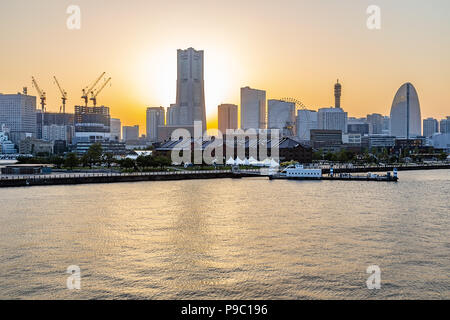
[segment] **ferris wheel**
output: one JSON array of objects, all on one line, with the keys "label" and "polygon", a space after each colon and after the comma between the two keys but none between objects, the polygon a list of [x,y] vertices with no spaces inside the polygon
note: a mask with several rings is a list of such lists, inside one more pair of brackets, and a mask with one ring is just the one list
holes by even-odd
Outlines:
[{"label": "ferris wheel", "polygon": [[287,123],[284,129],[296,136],[302,140],[310,140],[310,116],[309,112],[310,108],[308,108],[300,99],[286,97],[279,100],[295,104],[295,116],[297,120],[297,114],[302,116],[297,123],[290,123],[292,122]]}]

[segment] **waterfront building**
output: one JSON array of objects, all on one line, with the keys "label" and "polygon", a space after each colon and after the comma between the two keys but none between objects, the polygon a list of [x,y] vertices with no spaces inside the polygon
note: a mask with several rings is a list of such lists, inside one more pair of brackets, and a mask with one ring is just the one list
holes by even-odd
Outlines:
[{"label": "waterfront building", "polygon": [[339,80],[337,80],[337,82],[334,87],[335,103],[335,108],[341,108],[341,98],[342,86],[339,82]]},{"label": "waterfront building", "polygon": [[19,143],[19,153],[22,154],[27,154],[38,155],[42,154],[49,155],[53,154],[53,142],[45,141],[31,137],[25,137],[27,138],[21,140]]},{"label": "waterfront building", "polygon": [[75,116],[74,120],[75,124],[75,136],[74,143],[84,142],[88,142],[92,143],[106,141],[110,141],[110,124],[111,126],[109,107],[101,106],[97,107],[75,106]]},{"label": "waterfront building", "polygon": [[439,123],[436,119],[432,118],[428,118],[423,120],[423,136],[428,137],[430,137],[434,134],[439,132]]},{"label": "waterfront building", "polygon": [[194,121],[202,121],[203,130],[206,128],[206,111],[205,104],[204,81],[204,51],[197,51],[192,48],[177,51],[177,80],[176,103],[170,107],[170,121],[167,123],[171,125],[194,126]]},{"label": "waterfront building", "polygon": [[440,133],[446,134],[444,133],[450,133],[450,116],[447,116],[447,118],[440,121]]},{"label": "waterfront building", "polygon": [[347,126],[347,133],[349,134],[353,134],[368,135],[369,133],[369,124],[367,123],[349,123]]},{"label": "waterfront building", "polygon": [[122,137],[121,133],[122,129],[121,124],[121,119],[111,118],[110,123],[110,137],[111,141],[121,141]]},{"label": "waterfront building", "polygon": [[36,97],[25,94],[17,93],[19,94],[0,94],[0,127],[3,123],[10,131],[9,134],[9,138],[13,143],[18,144],[23,139],[28,136],[36,137]]},{"label": "waterfront building", "polygon": [[325,130],[339,130],[343,133],[347,133],[348,118],[348,114],[343,109],[339,108],[321,108],[318,112],[318,129]]},{"label": "waterfront building", "polygon": [[17,152],[14,143],[11,142],[9,138],[9,128],[8,130],[4,124],[0,127],[0,154],[16,154]]},{"label": "waterfront building", "polygon": [[148,140],[152,142],[159,142],[159,131],[161,126],[162,128],[165,124],[165,109],[162,107],[148,107],[146,113],[146,135]]},{"label": "waterfront building", "polygon": [[362,137],[362,135],[358,133],[350,133],[346,134],[343,134],[342,136],[342,140],[343,144],[354,145],[361,145]]},{"label": "waterfront building", "polygon": [[233,104],[222,104],[218,106],[218,128],[222,134],[226,134],[227,129],[234,129],[232,130],[238,129],[238,106]]},{"label": "waterfront building", "polygon": [[369,148],[390,148],[395,146],[396,144],[396,137],[394,136],[374,135],[370,135],[372,136],[363,137],[362,140],[362,145],[363,145]]},{"label": "waterfront building", "polygon": [[298,111],[297,109],[296,126],[297,136],[299,140],[306,141],[310,141],[310,130],[314,129],[318,129],[318,115],[316,111],[312,110],[305,110],[299,109]]},{"label": "waterfront building", "polygon": [[[115,156],[122,156],[126,155],[129,151],[126,148],[125,143],[114,141],[99,140],[95,143],[99,143],[102,147],[103,153],[109,153],[114,155]],[[86,153],[89,149],[92,146],[93,142],[86,141],[82,141],[77,143],[75,151],[80,156]]]},{"label": "waterfront building", "polygon": [[[74,126],[74,114],[66,113],[44,112],[37,110],[36,113],[36,138],[46,140],[44,141],[65,140],[68,144],[72,143],[73,136],[75,131]],[[53,137],[51,133],[53,133],[58,137]],[[44,138],[44,131],[46,132],[46,136]]]},{"label": "waterfront building", "polygon": [[73,137],[75,133],[73,124],[72,126],[64,125],[59,125],[53,124],[51,125],[47,125],[42,127],[42,140],[50,142],[61,141],[63,141],[67,143],[67,144],[71,144],[72,142]]},{"label": "waterfront building", "polygon": [[432,143],[432,146],[437,149],[442,149],[446,151],[448,153],[450,153],[450,132],[448,133],[442,133],[433,135],[431,139]]},{"label": "waterfront building", "polygon": [[296,134],[295,125],[295,103],[278,100],[268,100],[268,129],[276,129],[280,130],[280,136],[285,137],[291,137]]},{"label": "waterfront building", "polygon": [[126,142],[135,141],[139,139],[139,125],[134,125],[136,126],[123,126],[123,140]]},{"label": "waterfront building", "polygon": [[339,149],[342,144],[342,130],[332,130],[314,129],[310,131],[312,148],[317,149],[322,149],[335,150]]},{"label": "waterfront building", "polygon": [[367,118],[367,124],[369,124],[369,134],[382,134],[383,132],[383,116],[380,114],[373,113],[375,114],[371,114],[367,115],[366,120]]},{"label": "waterfront building", "polygon": [[391,121],[391,135],[396,137],[409,139],[415,137],[421,136],[422,129],[420,105],[417,91],[411,83],[405,83],[400,87],[395,96],[392,104],[390,117]]},{"label": "waterfront building", "polygon": [[266,92],[262,90],[254,89],[248,87],[241,88],[241,129],[247,130],[248,129],[266,129]]}]

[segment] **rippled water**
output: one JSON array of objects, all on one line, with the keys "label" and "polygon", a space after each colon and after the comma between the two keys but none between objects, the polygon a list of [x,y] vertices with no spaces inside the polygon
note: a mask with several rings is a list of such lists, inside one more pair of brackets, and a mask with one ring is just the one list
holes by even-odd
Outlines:
[{"label": "rippled water", "polygon": [[[450,298],[450,170],[400,172],[400,183],[323,181],[288,181],[259,178],[132,183],[0,189],[0,298],[127,299],[235,299],[240,298],[253,299],[404,298],[435,299]],[[81,291],[71,291],[66,288],[66,267],[77,264],[81,269]],[[378,265],[381,269],[381,290],[368,290],[365,283],[368,276],[366,270],[369,265]]]}]

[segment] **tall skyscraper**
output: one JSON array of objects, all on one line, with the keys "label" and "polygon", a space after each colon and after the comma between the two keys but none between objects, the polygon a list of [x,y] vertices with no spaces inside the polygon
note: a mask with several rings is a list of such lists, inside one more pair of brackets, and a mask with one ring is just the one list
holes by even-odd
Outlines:
[{"label": "tall skyscraper", "polygon": [[432,118],[428,118],[423,120],[423,136],[427,137],[431,137],[434,134],[439,132],[439,123],[436,119]]},{"label": "tall skyscraper", "polygon": [[317,129],[318,129],[318,119],[317,112],[312,110],[297,110],[296,124],[297,136],[299,139],[309,141],[310,139],[310,130]]},{"label": "tall skyscraper", "polygon": [[296,135],[295,125],[296,127],[295,118],[295,103],[278,100],[268,100],[268,129],[276,129],[280,130],[280,135],[286,137],[292,136]]},{"label": "tall skyscraper", "polygon": [[147,107],[146,120],[146,135],[148,140],[153,142],[157,142],[159,139],[159,127],[164,126],[165,124],[165,109],[162,107],[149,107],[148,109]]},{"label": "tall skyscraper", "polygon": [[390,117],[391,119],[391,135],[401,138],[406,138],[408,139],[414,137],[421,136],[422,129],[420,105],[417,92],[413,85],[410,83],[405,83],[400,87],[395,96],[392,104]]},{"label": "tall skyscraper", "polygon": [[369,125],[369,133],[372,134],[382,134],[383,130],[383,116],[380,114],[379,114],[373,113],[375,114],[371,114],[367,115],[367,122]]},{"label": "tall skyscraper", "polygon": [[334,87],[335,103],[335,108],[340,108],[341,106],[341,97],[342,87],[338,79],[337,82]]},{"label": "tall skyscraper", "polygon": [[122,128],[121,127],[121,120],[119,119],[111,118],[111,122],[110,120],[111,126],[110,124],[111,132],[111,140],[114,141],[120,141],[122,136],[121,133]]},{"label": "tall skyscraper", "polygon": [[0,94],[0,126],[4,124],[9,131],[9,137],[13,143],[18,144],[23,139],[28,136],[36,137],[36,97],[18,93],[19,94]]},{"label": "tall skyscraper", "polygon": [[241,128],[245,130],[248,129],[266,129],[266,92],[262,90],[253,89],[249,87],[241,88]]},{"label": "tall skyscraper", "polygon": [[450,116],[447,116],[447,118],[440,121],[440,133],[450,133]]},{"label": "tall skyscraper", "polygon": [[202,125],[205,130],[206,126],[206,118],[204,86],[204,52],[189,48],[189,49],[177,51],[177,81],[176,104],[171,107],[171,125],[193,126],[195,121],[202,121]]},{"label": "tall skyscraper", "polygon": [[324,130],[339,130],[343,133],[347,133],[348,118],[348,114],[343,109],[339,108],[321,108],[318,112],[318,128]]},{"label": "tall skyscraper", "polygon": [[226,134],[227,129],[237,129],[238,127],[238,106],[233,104],[222,104],[218,106],[218,127],[220,131],[222,134]]}]

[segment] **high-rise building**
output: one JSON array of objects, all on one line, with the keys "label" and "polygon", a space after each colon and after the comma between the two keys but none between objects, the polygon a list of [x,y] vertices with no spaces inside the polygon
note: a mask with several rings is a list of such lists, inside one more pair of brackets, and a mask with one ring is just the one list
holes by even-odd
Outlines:
[{"label": "high-rise building", "polygon": [[316,111],[310,110],[305,110],[299,109],[301,110],[297,110],[296,125],[297,136],[300,140],[304,140],[309,141],[310,139],[310,130],[318,129],[318,115]]},{"label": "high-rise building", "polygon": [[218,127],[220,131],[222,134],[226,134],[227,129],[234,129],[232,130],[238,129],[238,106],[233,104],[222,104],[218,106]]},{"label": "high-rise building", "polygon": [[204,52],[189,48],[188,50],[177,50],[177,83],[176,104],[170,107],[170,125],[194,126],[194,121],[202,121],[203,130],[207,127],[206,122],[205,97],[204,90]]},{"label": "high-rise building", "polygon": [[53,142],[62,140],[67,144],[71,144],[75,134],[74,123],[74,114],[67,113],[43,112],[41,110],[37,110],[36,116],[37,136],[36,134],[37,139],[41,139],[45,141]]},{"label": "high-rise building", "polygon": [[440,121],[440,133],[450,133],[450,116],[447,116],[447,118]]},{"label": "high-rise building", "polygon": [[9,138],[13,143],[18,144],[23,139],[28,136],[36,137],[36,97],[18,93],[19,94],[0,94],[0,127],[3,123],[9,131]]},{"label": "high-rise building", "polygon": [[334,87],[335,103],[335,108],[340,108],[341,106],[341,97],[342,87],[338,79],[337,82]]},{"label": "high-rise building", "polygon": [[434,134],[439,132],[439,124],[437,120],[433,118],[428,118],[423,120],[423,136],[427,137],[431,137]]},{"label": "high-rise building", "polygon": [[147,139],[152,142],[158,142],[159,138],[159,129],[160,127],[165,125],[165,109],[162,107],[149,107],[148,109],[147,107],[146,118],[146,131]]},{"label": "high-rise building", "polygon": [[347,133],[348,116],[347,112],[345,112],[340,108],[321,108],[318,112],[318,128],[322,130],[339,130],[343,133]]},{"label": "high-rise building", "polygon": [[422,130],[420,105],[417,92],[413,85],[410,83],[405,83],[400,87],[395,96],[392,104],[390,117],[391,119],[391,135],[396,137],[409,139],[414,137],[421,136]]},{"label": "high-rise building", "polygon": [[134,125],[136,126],[123,126],[123,140],[126,142],[135,141],[139,139],[139,125]]},{"label": "high-rise building", "polygon": [[390,117],[388,116],[383,116],[383,125],[382,134],[387,135],[391,134],[390,133]]},{"label": "high-rise building", "polygon": [[241,88],[241,128],[245,130],[250,129],[266,129],[266,92],[262,90],[253,89],[249,87]]},{"label": "high-rise building", "polygon": [[74,118],[75,126],[75,143],[83,142],[88,143],[92,143],[106,141],[110,141],[110,126],[111,124],[109,107],[101,106],[97,107],[75,106],[75,114]]},{"label": "high-rise building", "polygon": [[296,135],[296,129],[295,108],[295,103],[279,100],[268,100],[268,129],[276,129],[280,130],[280,135],[283,137],[291,137]]},{"label": "high-rise building", "polygon": [[111,118],[110,123],[111,140],[114,141],[121,141],[121,136],[122,138],[121,132],[122,128],[121,127],[121,119]]},{"label": "high-rise building", "polygon": [[375,114],[371,114],[367,115],[367,122],[369,125],[369,133],[372,134],[382,134],[383,128],[383,116],[380,114],[379,114],[373,113]]}]

